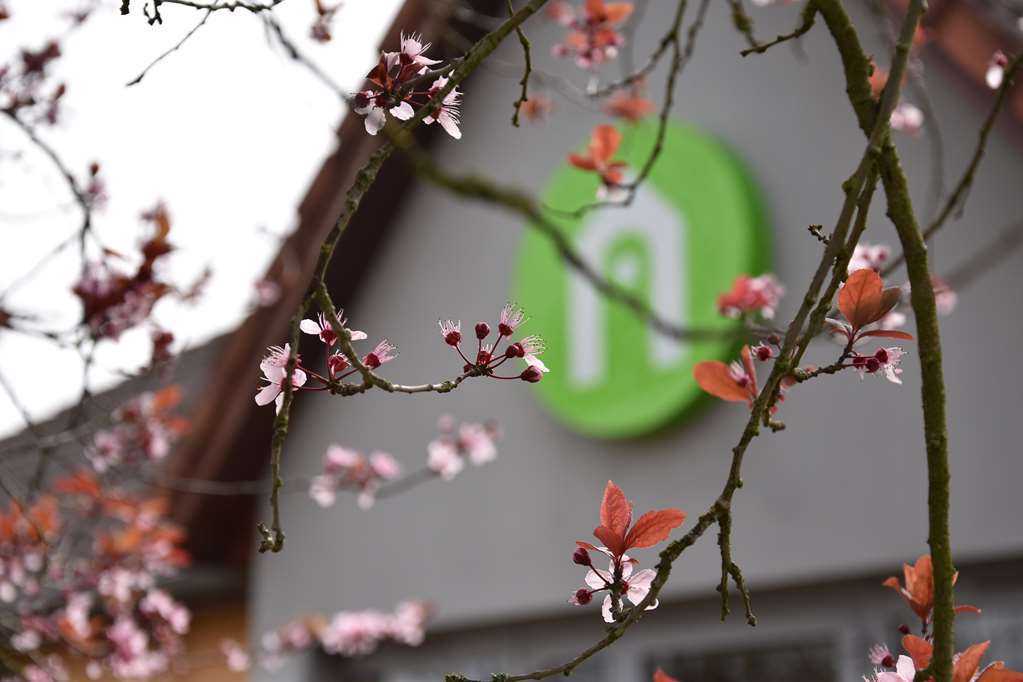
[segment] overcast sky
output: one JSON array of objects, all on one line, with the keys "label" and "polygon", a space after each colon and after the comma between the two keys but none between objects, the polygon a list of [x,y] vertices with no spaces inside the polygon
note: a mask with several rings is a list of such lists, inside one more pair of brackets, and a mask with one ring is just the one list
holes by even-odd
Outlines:
[{"label": "overcast sky", "polygon": [[[214,275],[201,302],[192,308],[161,301],[155,316],[178,337],[177,348],[199,344],[238,325],[252,299],[252,284],[264,271],[280,238],[296,226],[295,208],[321,162],[335,144],[334,131],[343,112],[335,96],[268,41],[260,20],[246,12],[216,12],[183,48],[155,67],[138,86],[125,87],[150,61],[177,42],[202,18],[197,10],[164,5],[164,25],[151,28],[140,14],[121,17],[114,2],[105,2],[88,23],[65,41],[63,56],[53,74],[69,83],[61,126],[40,133],[82,178],[91,160],[100,160],[111,197],[106,209],[98,215],[96,230],[106,245],[130,254],[145,231],[137,216],[159,199],[167,201],[173,221],[171,239],[177,248],[166,269],[172,280],[188,284],[209,264]],[[79,227],[79,214],[64,183],[53,167],[10,122],[0,118],[0,291]],[[275,11],[292,38],[339,84],[354,90],[372,62],[377,43],[402,0],[348,0],[334,22],[334,42],[322,45],[307,38],[313,15],[313,0],[287,0]],[[77,399],[81,364],[74,350],[60,350],[32,338],[0,333],[0,371],[19,390],[19,397],[38,420]],[[5,302],[11,309],[45,313],[50,328],[65,329],[75,324],[81,311],[69,289],[79,273],[77,254],[72,250],[53,262]],[[61,12],[76,6],[75,1],[8,0],[13,19],[0,23],[0,63],[6,63],[20,46],[38,48],[68,25]],[[115,370],[135,369],[149,357],[148,333],[135,331],[100,347],[91,381],[100,388],[117,381]],[[24,425],[6,394],[0,391],[0,435],[19,430]]]}]

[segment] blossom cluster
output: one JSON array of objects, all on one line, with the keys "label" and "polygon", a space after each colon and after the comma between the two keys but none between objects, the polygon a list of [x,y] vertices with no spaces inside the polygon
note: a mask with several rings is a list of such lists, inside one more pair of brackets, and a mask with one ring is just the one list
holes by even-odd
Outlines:
[{"label": "blossom cluster", "polygon": [[[374,610],[354,611],[340,611],[328,619],[318,616],[310,616],[289,622],[262,636],[255,658],[263,668],[271,672],[279,669],[290,655],[317,649],[329,655],[348,657],[359,657],[373,653],[381,643],[389,641],[408,646],[419,646],[425,638],[425,629],[432,612],[426,603],[415,601],[407,601],[399,604],[391,614]],[[246,649],[233,640],[224,640],[221,645],[227,667],[233,671],[240,672],[249,669],[253,658]]]},{"label": "blossom cluster", "polygon": [[[161,278],[159,271],[165,257],[174,250],[168,239],[171,225],[169,213],[163,203],[158,203],[154,208],[143,213],[142,220],[151,226],[152,232],[139,246],[138,263],[132,266],[127,258],[108,249],[102,249],[102,258],[84,264],[82,275],[72,288],[82,307],[82,319],[94,339],[118,339],[122,333],[149,322],[155,304],[169,294],[175,294],[183,300],[194,300],[205,280],[205,276],[186,291]],[[169,332],[159,330],[163,345],[167,345]]]},{"label": "blossom cluster", "polygon": [[785,289],[773,274],[768,273],[755,277],[747,275],[740,275],[734,282],[730,291],[718,297],[718,310],[723,315],[737,318],[749,315],[757,314],[766,319],[773,319],[780,300],[784,295]]},{"label": "blossom cluster", "polygon": [[171,410],[180,402],[181,392],[179,386],[170,386],[155,392],[144,392],[115,410],[112,415],[112,424],[94,434],[91,446],[86,449],[86,456],[99,474],[113,467],[131,461],[139,456],[146,461],[156,462],[165,458],[178,438],[186,431],[187,423],[183,418],[170,414]]},{"label": "blossom cluster", "polygon": [[[326,371],[320,374],[302,365],[301,357],[296,354],[296,366],[291,375],[292,390],[321,390],[332,383],[339,382],[358,372],[343,351],[336,349],[338,338],[334,328],[321,312],[316,319],[301,320],[300,327],[302,332],[315,336],[324,344],[328,352],[325,363]],[[255,397],[256,404],[262,406],[274,402],[278,413],[283,405],[283,386],[288,374],[287,367],[291,352],[290,343],[283,346],[270,346],[259,365],[266,385],[260,388]],[[368,353],[361,358],[361,363],[370,370],[374,370],[397,357],[397,348],[384,338]],[[346,320],[343,316],[343,311],[338,311],[336,323],[346,331],[349,341],[359,341],[368,338],[364,332],[348,329]],[[310,377],[323,384],[314,389],[305,385]]]},{"label": "blossom cluster", "polygon": [[463,423],[457,426],[453,418],[445,414],[438,422],[439,436],[428,444],[428,468],[446,480],[450,480],[463,470],[467,460],[477,467],[497,459],[496,441],[500,435],[500,430],[496,422],[490,421],[483,424],[473,423]]},{"label": "blossom cluster", "polygon": [[[868,658],[875,668],[872,674],[863,676],[864,682],[915,682],[918,673],[929,670],[933,653],[933,645],[930,627],[932,623],[935,593],[933,565],[930,555],[922,555],[913,565],[905,564],[903,568],[904,582],[893,576],[884,581],[883,585],[896,591],[920,620],[922,636],[912,634],[909,625],[899,625],[902,646],[906,653],[897,657],[885,643],[879,643],[869,649]],[[958,682],[1018,682],[1023,679],[1023,673],[1009,670],[1001,660],[982,665],[983,658],[991,644],[990,640],[974,644],[954,656],[952,679]],[[953,608],[955,613],[980,613],[980,608],[964,605]],[[926,680],[934,680],[932,676],[922,676]],[[958,573],[952,577],[955,584]]]},{"label": "blossom cluster", "polygon": [[323,507],[334,506],[338,489],[344,486],[351,487],[358,491],[358,505],[366,510],[374,505],[376,492],[382,482],[395,479],[401,474],[401,468],[398,462],[388,453],[377,451],[367,457],[356,451],[337,445],[332,445],[327,448],[324,460],[324,472],[312,479],[309,493],[313,500]]},{"label": "blossom cluster", "polygon": [[[0,597],[11,610],[0,612],[3,627],[14,633],[10,642],[22,666],[21,675],[26,680],[66,680],[61,655],[51,655],[55,649],[84,659],[86,673],[94,680],[107,672],[118,678],[146,678],[166,672],[182,646],[182,636],[188,632],[191,618],[188,609],[159,587],[159,580],[172,576],[189,561],[182,547],[183,531],[166,520],[166,503],[163,499],[142,497],[120,490],[104,488],[91,472],[82,472],[58,481],[26,511],[13,502],[8,512],[0,516],[0,555],[4,573]],[[61,537],[72,537],[85,533],[94,539],[90,544],[58,542]]]},{"label": "blossom cluster", "polygon": [[[542,337],[531,335],[514,342],[510,341],[518,329],[528,320],[523,310],[515,304],[507,303],[500,312],[497,326],[497,336],[494,342],[486,342],[493,330],[487,322],[481,321],[474,325],[473,331],[477,341],[477,349],[472,360],[467,356],[461,346],[463,339],[461,321],[445,320],[439,321],[440,332],[444,342],[455,350],[464,362],[463,371],[465,375],[485,376],[498,379],[519,379],[531,383],[539,382],[548,369],[538,357],[546,348]],[[508,361],[518,358],[524,361],[527,367],[519,373],[511,375],[500,375],[493,372]],[[502,352],[501,345],[506,338],[509,342]]]},{"label": "blossom cluster", "polygon": [[[399,52],[383,52],[377,64],[366,77],[370,87],[357,93],[353,98],[354,112],[365,116],[365,130],[372,135],[376,135],[384,125],[388,114],[399,120],[407,120],[416,116],[416,110],[426,106],[450,82],[447,78],[438,74],[445,70],[439,67],[437,77],[431,77],[431,68],[442,62],[426,57],[426,52],[432,44],[423,42],[420,35],[401,35]],[[440,102],[433,104],[423,120],[427,125],[437,122],[452,138],[461,139],[460,122],[461,92],[455,87],[448,92]],[[425,81],[431,81],[431,85],[425,87]]]},{"label": "blossom cluster", "polygon": [[581,7],[575,7],[565,0],[559,0],[550,4],[547,15],[568,29],[562,43],[555,45],[551,52],[554,56],[572,58],[580,68],[591,69],[615,58],[625,41],[620,29],[621,25],[632,14],[633,4],[628,2],[618,2],[606,3],[602,0],[586,0]]},{"label": "blossom cluster", "polygon": [[[632,524],[632,505],[618,486],[609,480],[600,507],[600,524],[593,534],[604,546],[598,546],[579,540],[572,558],[574,563],[589,569],[584,579],[586,586],[575,591],[569,601],[576,605],[585,605],[591,602],[595,593],[606,592],[602,605],[602,615],[606,623],[613,623],[624,617],[623,607],[625,598],[637,607],[646,600],[657,573],[651,569],[633,571],[637,561],[625,553],[630,550],[653,547],[666,539],[672,530],[684,523],[685,515],[681,510],[673,508],[647,512]],[[607,570],[595,567],[590,552],[602,553],[610,562]],[[656,608],[658,601],[654,600],[644,607],[648,610]]]},{"label": "blossom cluster", "polygon": [[[322,507],[334,506],[339,490],[350,490],[357,493],[358,505],[365,510],[372,507],[382,486],[398,480],[402,473],[402,468],[396,459],[386,452],[376,451],[367,456],[348,448],[333,444],[328,447],[324,459],[323,473],[313,477],[310,483],[309,496]],[[496,442],[500,435],[500,429],[496,422],[458,424],[451,416],[445,415],[438,420],[439,435],[427,445],[428,457],[426,468],[408,477],[424,481],[423,474],[451,480],[464,469],[466,461],[479,466],[495,460],[497,456]]]}]

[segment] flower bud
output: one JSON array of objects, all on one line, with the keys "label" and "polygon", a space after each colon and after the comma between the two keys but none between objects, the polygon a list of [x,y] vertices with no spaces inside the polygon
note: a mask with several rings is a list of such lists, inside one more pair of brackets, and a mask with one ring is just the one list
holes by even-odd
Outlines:
[{"label": "flower bud", "polygon": [[517,343],[512,344],[506,349],[505,356],[508,358],[524,357],[525,353],[525,349],[521,343],[515,342]]},{"label": "flower bud", "polygon": [[446,344],[453,346],[458,346],[462,338],[462,334],[458,331],[452,330],[445,335],[444,339]]},{"label": "flower bud", "polygon": [[587,604],[592,600],[592,596],[590,592],[585,588],[581,588],[575,592],[575,600],[577,604],[583,605]]},{"label": "flower bud", "polygon": [[542,378],[542,372],[534,366],[530,365],[520,374],[519,378],[524,381],[531,383],[538,383]]},{"label": "flower bud", "polygon": [[490,333],[491,330],[489,325],[485,322],[478,322],[475,326],[475,332],[478,339],[481,340],[485,339]]},{"label": "flower bud", "polygon": [[912,632],[911,631],[908,625],[904,624],[900,624],[898,627],[898,631],[902,634],[904,635],[908,635]]},{"label": "flower bud", "polygon": [[574,552],[572,557],[574,564],[585,566],[591,566],[591,559],[586,549],[582,547],[578,547]]}]

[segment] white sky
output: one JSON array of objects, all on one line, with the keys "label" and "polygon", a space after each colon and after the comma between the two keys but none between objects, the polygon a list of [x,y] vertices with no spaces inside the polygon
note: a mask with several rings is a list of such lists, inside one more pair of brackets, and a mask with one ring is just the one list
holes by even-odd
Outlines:
[{"label": "white sky", "polygon": [[[295,227],[295,209],[323,158],[332,151],[342,108],[333,94],[267,40],[261,21],[246,12],[216,12],[184,47],[156,66],[138,86],[125,87],[152,59],[174,44],[202,18],[196,9],[163,5],[164,25],[150,27],[134,7],[143,1],[135,0],[132,15],[121,17],[114,2],[105,2],[87,24],[64,42],[64,55],[52,73],[69,84],[62,125],[40,133],[82,179],[90,160],[100,160],[110,197],[106,210],[97,215],[96,228],[105,245],[131,254],[144,231],[137,215],[162,197],[168,204],[173,222],[171,240],[178,249],[166,266],[172,281],[188,284],[209,264],[214,275],[201,302],[193,308],[166,301],[158,305],[154,316],[177,335],[176,349],[196,345],[239,324],[252,298],[252,283],[261,276],[281,237]],[[0,120],[0,290],[79,227],[79,214],[60,175],[7,119]],[[335,18],[333,42],[322,45],[307,38],[313,15],[313,0],[286,0],[275,11],[291,38],[342,86],[355,89],[372,63],[379,39],[403,0],[348,0]],[[0,372],[17,387],[21,401],[38,420],[77,399],[82,364],[73,350],[62,351],[33,338],[0,332]],[[70,290],[79,270],[76,250],[72,249],[7,300],[8,309],[45,313],[51,328],[69,328],[81,312]],[[0,23],[0,64],[23,45],[36,49],[69,24],[60,13],[75,6],[75,1],[8,0],[13,19]],[[138,331],[101,345],[92,379],[95,387],[111,386],[117,379],[110,369],[135,369],[148,359],[148,333]],[[19,430],[24,425],[4,391],[0,391],[0,435]],[[10,158],[14,151],[25,152],[20,161]]]}]

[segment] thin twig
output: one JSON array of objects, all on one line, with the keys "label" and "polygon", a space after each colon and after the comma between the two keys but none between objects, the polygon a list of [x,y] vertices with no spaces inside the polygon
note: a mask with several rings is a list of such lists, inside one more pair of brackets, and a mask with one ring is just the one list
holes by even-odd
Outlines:
[{"label": "thin twig", "polygon": [[[532,68],[531,45],[529,40],[520,26],[516,26],[515,31],[523,51],[524,55],[524,68],[522,76],[519,82],[521,90],[519,96],[513,105],[514,111],[512,118],[512,124],[516,127],[520,126],[519,118],[521,106],[528,98],[528,86]],[[514,8],[511,0],[507,0],[507,5],[509,16],[514,15]]]},{"label": "thin twig", "polygon": [[133,86],[141,82],[150,70],[167,57],[181,48],[207,21],[214,10],[208,8],[201,20],[177,43],[160,55],[147,66],[133,79],[126,84],[127,87]]}]

